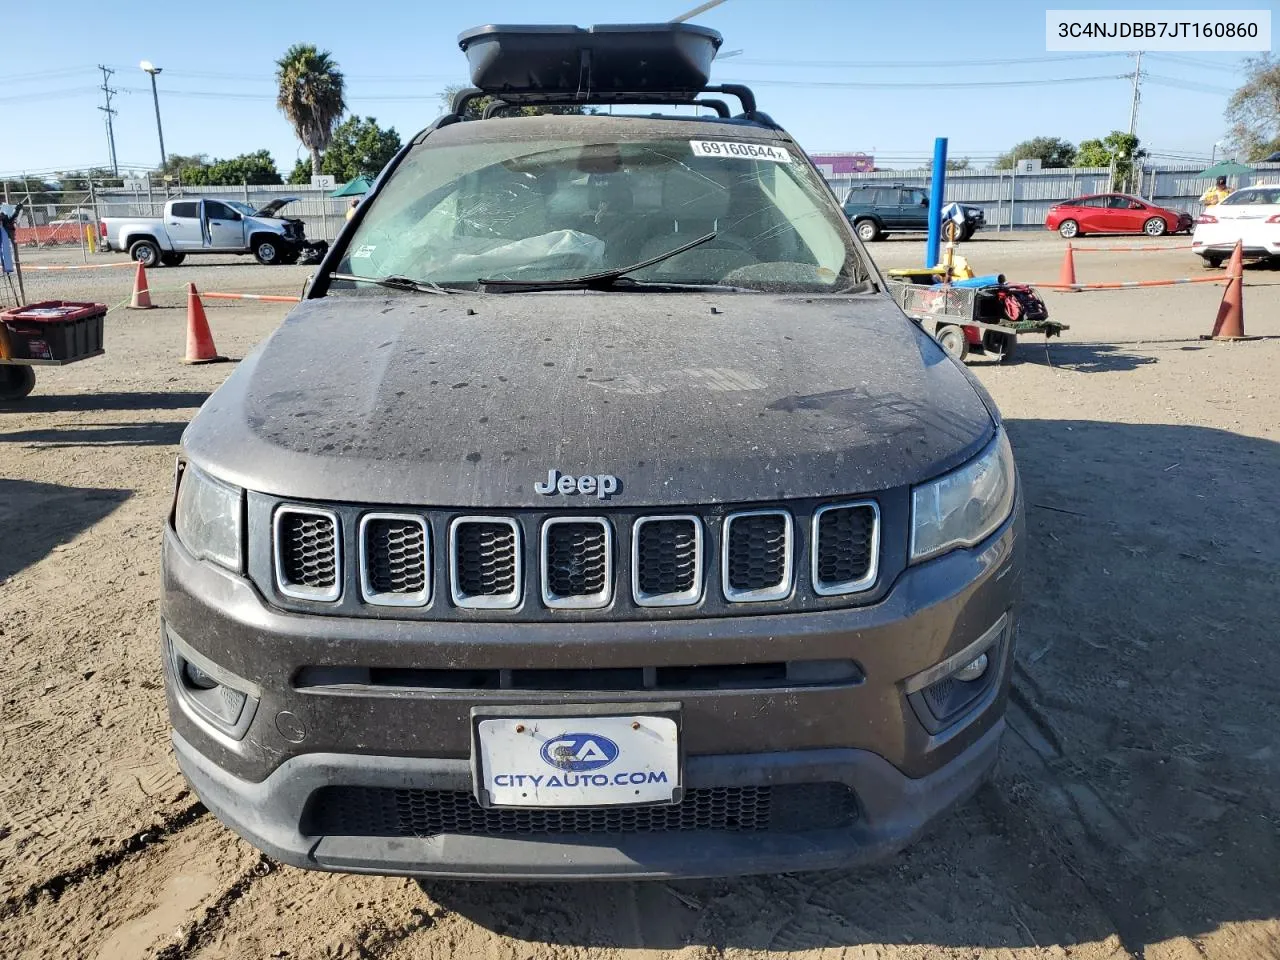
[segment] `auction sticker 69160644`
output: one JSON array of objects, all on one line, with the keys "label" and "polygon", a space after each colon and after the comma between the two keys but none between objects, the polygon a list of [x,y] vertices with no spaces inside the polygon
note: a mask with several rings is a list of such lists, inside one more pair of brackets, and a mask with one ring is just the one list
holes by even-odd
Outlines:
[{"label": "auction sticker 69160644", "polygon": [[697,156],[725,159],[752,159],[783,163],[791,163],[791,157],[786,148],[759,143],[723,141],[707,141],[695,140],[690,142],[693,154]]}]

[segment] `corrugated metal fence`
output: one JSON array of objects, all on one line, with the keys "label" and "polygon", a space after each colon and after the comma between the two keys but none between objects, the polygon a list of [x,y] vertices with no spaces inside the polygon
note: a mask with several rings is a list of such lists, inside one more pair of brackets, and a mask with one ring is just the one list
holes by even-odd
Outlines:
[{"label": "corrugated metal fence", "polygon": [[[1001,229],[1043,226],[1048,209],[1052,204],[1083,195],[1107,192],[1111,170],[1107,168],[1060,168],[1019,175],[1013,170],[965,170],[948,172],[945,200],[984,206],[988,225]],[[1135,193],[1156,204],[1199,214],[1199,198],[1212,184],[1212,180],[1197,176],[1202,166],[1150,166],[1142,169]],[[930,189],[930,174],[927,169],[886,171],[828,177],[829,182],[837,197],[843,202],[854,183],[872,181]],[[1253,174],[1230,179],[1233,187],[1280,182],[1280,163],[1258,163]]]},{"label": "corrugated metal fence", "polygon": [[[1108,191],[1110,171],[1106,168],[1062,168],[1017,175],[1013,170],[968,170],[948,172],[945,199],[984,206],[988,225],[997,229],[1042,227],[1049,207],[1065,199]],[[237,200],[259,207],[279,196],[295,196],[300,199],[285,209],[284,214],[304,220],[309,238],[332,240],[342,225],[348,200],[328,198],[329,191],[301,185],[283,186],[182,187],[166,196],[158,186],[152,194],[109,189],[97,194],[97,216],[159,216],[165,201],[176,196]],[[1198,214],[1200,197],[1213,181],[1196,176],[1203,166],[1147,166],[1140,171],[1140,182],[1133,192],[1157,204]],[[829,177],[829,184],[842,202],[855,182],[874,181],[930,189],[930,175],[926,169],[885,171]],[[1232,179],[1232,186],[1280,182],[1280,163],[1259,163],[1252,174]]]}]

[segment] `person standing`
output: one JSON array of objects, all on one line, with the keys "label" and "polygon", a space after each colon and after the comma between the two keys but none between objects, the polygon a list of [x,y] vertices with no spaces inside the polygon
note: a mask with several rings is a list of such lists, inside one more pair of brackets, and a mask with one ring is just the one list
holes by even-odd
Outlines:
[{"label": "person standing", "polygon": [[345,221],[350,221],[354,216],[359,203],[359,199],[353,197],[350,201],[345,216]]}]

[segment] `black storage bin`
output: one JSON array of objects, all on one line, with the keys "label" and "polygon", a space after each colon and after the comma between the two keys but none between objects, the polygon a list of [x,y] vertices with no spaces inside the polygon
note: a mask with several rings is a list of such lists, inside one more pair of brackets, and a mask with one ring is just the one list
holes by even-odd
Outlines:
[{"label": "black storage bin", "polygon": [[23,360],[53,364],[74,362],[103,352],[103,329],[107,306],[102,304],[60,301],[46,301],[25,306],[0,313],[0,321],[4,326],[3,345],[8,356],[2,359]]}]

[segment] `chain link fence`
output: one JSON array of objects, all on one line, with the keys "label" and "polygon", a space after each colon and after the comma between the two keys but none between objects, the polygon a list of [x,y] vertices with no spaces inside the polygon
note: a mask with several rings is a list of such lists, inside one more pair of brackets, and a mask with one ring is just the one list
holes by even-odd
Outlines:
[{"label": "chain link fence", "polygon": [[[158,183],[145,178],[90,184],[84,190],[51,190],[29,178],[21,188],[6,182],[2,202],[23,205],[17,221],[15,241],[21,248],[79,247],[85,259],[97,250],[98,221],[107,217],[160,217],[166,202],[175,198],[233,200],[260,209],[275,198],[296,197],[280,213],[303,221],[308,239],[333,241],[344,222],[349,199],[329,197],[333,189],[299,185],[239,185],[195,187]],[[991,169],[948,171],[945,200],[981,205],[985,210],[989,230],[1042,228],[1050,205],[1075,197],[1109,191],[1113,172],[1106,168],[1062,168],[1025,173]],[[1149,165],[1135,172],[1135,193],[1153,203],[1199,214],[1200,197],[1213,181],[1199,176],[1199,165]],[[827,180],[841,203],[855,184],[869,181],[930,189],[930,172],[926,169],[833,175]],[[1231,179],[1233,188],[1260,183],[1280,183],[1280,163],[1258,163],[1252,173]]]}]

